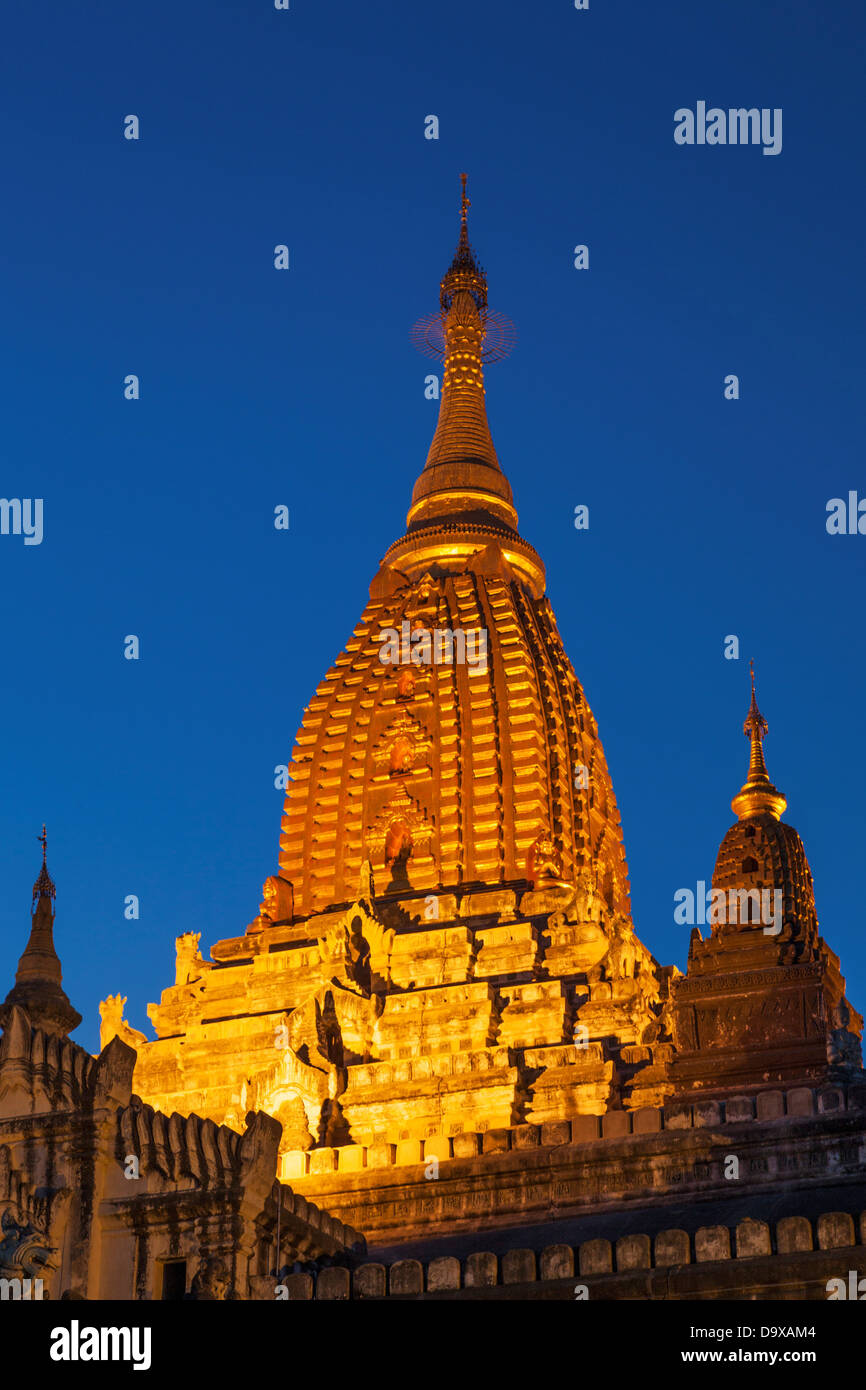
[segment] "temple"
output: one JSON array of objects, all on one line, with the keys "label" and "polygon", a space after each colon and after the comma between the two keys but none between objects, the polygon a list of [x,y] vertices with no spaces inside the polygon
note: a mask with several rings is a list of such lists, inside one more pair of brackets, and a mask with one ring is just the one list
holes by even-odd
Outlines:
[{"label": "temple", "polygon": [[576,1276],[590,1297],[819,1297],[838,1268],[866,1270],[860,1218],[866,1139],[866,1083],[860,1053],[861,1018],[846,998],[838,960],[819,934],[812,881],[803,845],[767,772],[755,685],[745,726],[751,760],[715,865],[708,934],[693,930],[686,974],[659,963],[634,928],[620,816],[596,721],[559,637],[540,555],[524,537],[487,420],[483,366],[506,348],[508,323],[488,307],[488,284],[469,241],[465,179],[457,249],[440,285],[439,310],[416,328],[415,341],[444,361],[438,424],[400,536],[384,555],[353,633],[309,701],[295,742],[275,871],[249,924],[202,952],[199,931],[177,937],[175,980],[148,1010],[154,1039],[124,1020],[122,995],[102,1001],[101,1055],[94,1060],[67,1037],[81,1020],[64,993],[53,939],[54,889],[43,857],[29,941],[0,1018],[0,1218],[13,1234],[0,1248],[0,1275],[25,1266],[34,1241],[53,1297],[362,1298],[573,1297]]}]

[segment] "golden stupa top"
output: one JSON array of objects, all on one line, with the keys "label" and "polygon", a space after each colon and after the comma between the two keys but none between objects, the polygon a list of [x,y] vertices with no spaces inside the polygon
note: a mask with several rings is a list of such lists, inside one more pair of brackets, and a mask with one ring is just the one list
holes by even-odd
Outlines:
[{"label": "golden stupa top", "polygon": [[440,310],[415,324],[413,339],[421,351],[444,360],[439,415],[426,463],[415,485],[407,518],[407,532],[387,553],[384,563],[414,578],[427,571],[464,569],[473,556],[493,543],[499,547],[513,572],[539,596],[544,590],[544,567],[538,555],[518,534],[518,519],[508,481],[502,471],[492,439],[486,412],[483,364],[508,354],[514,325],[488,308],[486,276],[468,239],[466,176],[462,175],[461,223],[457,248],[440,285]]},{"label": "golden stupa top", "polygon": [[764,759],[762,744],[768,730],[767,721],[758,709],[755,690],[754,663],[750,661],[751,683],[751,701],[744,727],[744,733],[750,740],[750,759],[747,779],[737,796],[732,800],[731,807],[740,820],[768,813],[778,820],[788,805],[786,799],[771,782]]}]

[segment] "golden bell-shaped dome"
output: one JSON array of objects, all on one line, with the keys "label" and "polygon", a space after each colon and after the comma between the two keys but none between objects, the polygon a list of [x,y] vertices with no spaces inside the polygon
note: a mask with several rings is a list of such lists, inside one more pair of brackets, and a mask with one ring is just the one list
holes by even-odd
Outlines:
[{"label": "golden bell-shaped dome", "polygon": [[387,551],[354,634],[307,708],[294,752],[283,822],[279,873],[295,885],[296,908],[300,915],[353,899],[362,864],[369,859],[381,892],[453,890],[525,882],[528,849],[542,832],[551,837],[567,882],[589,870],[610,912],[628,913],[628,881],[619,817],[594,718],[565,652],[545,593],[544,566],[535,551],[519,536],[511,492],[493,448],[485,410],[482,363],[488,319],[486,279],[467,240],[465,183],[460,238],[455,257],[440,286],[440,316],[423,326],[423,343],[438,343],[446,361],[439,420],[427,462],[416,484],[405,535]]}]

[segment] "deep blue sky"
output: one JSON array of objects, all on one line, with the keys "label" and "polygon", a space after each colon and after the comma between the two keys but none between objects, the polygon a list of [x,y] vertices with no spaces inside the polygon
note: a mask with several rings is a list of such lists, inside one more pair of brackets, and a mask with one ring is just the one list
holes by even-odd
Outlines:
[{"label": "deep blue sky", "polygon": [[[243,931],[276,864],[282,799],[272,769],[289,758],[302,709],[356,622],[381,555],[400,531],[438,409],[422,393],[429,366],[408,344],[410,323],[432,309],[457,235],[458,172],[470,172],[471,236],[489,276],[491,303],[517,322],[517,350],[487,376],[491,429],[528,538],[542,553],[563,638],[598,719],[623,820],[638,933],[661,960],[685,966],[689,930],[673,923],[674,891],[708,878],[747,764],[748,656],[755,655],[769,766],[812,861],[822,931],[841,958],[854,1004],[866,1007],[862,920],[864,537],[826,535],[826,500],[866,486],[863,462],[864,14],[858,2],[595,0],[581,13],[570,2],[292,0],[289,13],[264,0],[68,4],[50,0],[6,14],[0,71],[5,278],[1,495],[45,498],[43,545],[0,536],[3,639],[0,999],[25,941],[43,819],[59,898],[56,932],[68,994],[86,1017],[77,1037],[97,1048],[99,998],[121,990],[135,1026],[173,978],[174,935],[194,928],[206,944]],[[697,104],[783,108],[783,151],[675,146],[673,111]],[[140,374],[142,400],[123,401],[123,376]],[[125,634],[141,636],[141,661],[123,660]],[[290,245],[291,270],[273,270],[273,246]],[[590,532],[573,530],[575,504],[590,505]],[[574,244],[590,245],[590,271],[573,269]],[[292,510],[288,534],[271,526],[276,503]],[[723,377],[740,375],[741,400],[723,400]],[[123,140],[123,116],[140,116],[141,140]],[[740,635],[741,661],[722,658],[727,633]],[[141,920],[124,921],[127,893],[141,896]],[[439,142],[423,139],[425,115],[440,116]]]}]

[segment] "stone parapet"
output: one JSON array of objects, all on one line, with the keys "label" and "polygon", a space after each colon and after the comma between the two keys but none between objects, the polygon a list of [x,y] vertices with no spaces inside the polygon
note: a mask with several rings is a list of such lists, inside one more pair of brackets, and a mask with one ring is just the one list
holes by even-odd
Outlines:
[{"label": "stone parapet", "polygon": [[851,1112],[866,1113],[866,1085],[838,1085],[815,1088],[799,1087],[784,1091],[775,1089],[721,1100],[696,1100],[668,1103],[665,1107],[607,1111],[604,1115],[587,1115],[535,1125],[530,1124],[443,1136],[405,1144],[345,1145],[337,1148],[290,1151],[282,1155],[281,1179],[290,1181],[325,1172],[356,1172],[369,1167],[417,1165],[435,1158],[439,1162],[491,1152],[597,1144],[633,1137],[644,1137],[669,1131],[696,1130],[754,1122],[786,1121]]},{"label": "stone parapet", "polygon": [[294,1155],[281,1176],[365,1236],[371,1245],[408,1245],[453,1232],[455,1236],[511,1226],[529,1228],[637,1204],[655,1207],[686,1202],[727,1202],[736,1192],[762,1202],[768,1195],[828,1187],[849,1189],[861,1181],[866,1157],[866,1089],[854,1085],[762,1092],[721,1102],[697,1100],[652,1110],[621,1111],[546,1124],[466,1133],[419,1142],[335,1149],[337,1167],[311,1173],[307,1155]]},{"label": "stone parapet", "polygon": [[829,1280],[840,1279],[847,1285],[850,1271],[866,1274],[866,1212],[830,1211],[814,1220],[796,1215],[770,1223],[747,1218],[734,1225],[705,1226],[692,1233],[674,1228],[649,1234],[630,1234],[617,1240],[593,1239],[577,1245],[553,1244],[539,1250],[517,1247],[500,1255],[480,1250],[461,1258],[448,1254],[425,1261],[414,1259],[363,1263],[352,1271],[329,1269],[290,1276],[284,1283],[290,1300],[334,1300],[439,1298],[600,1299],[631,1297],[704,1298],[748,1290],[754,1298],[827,1299]]}]

